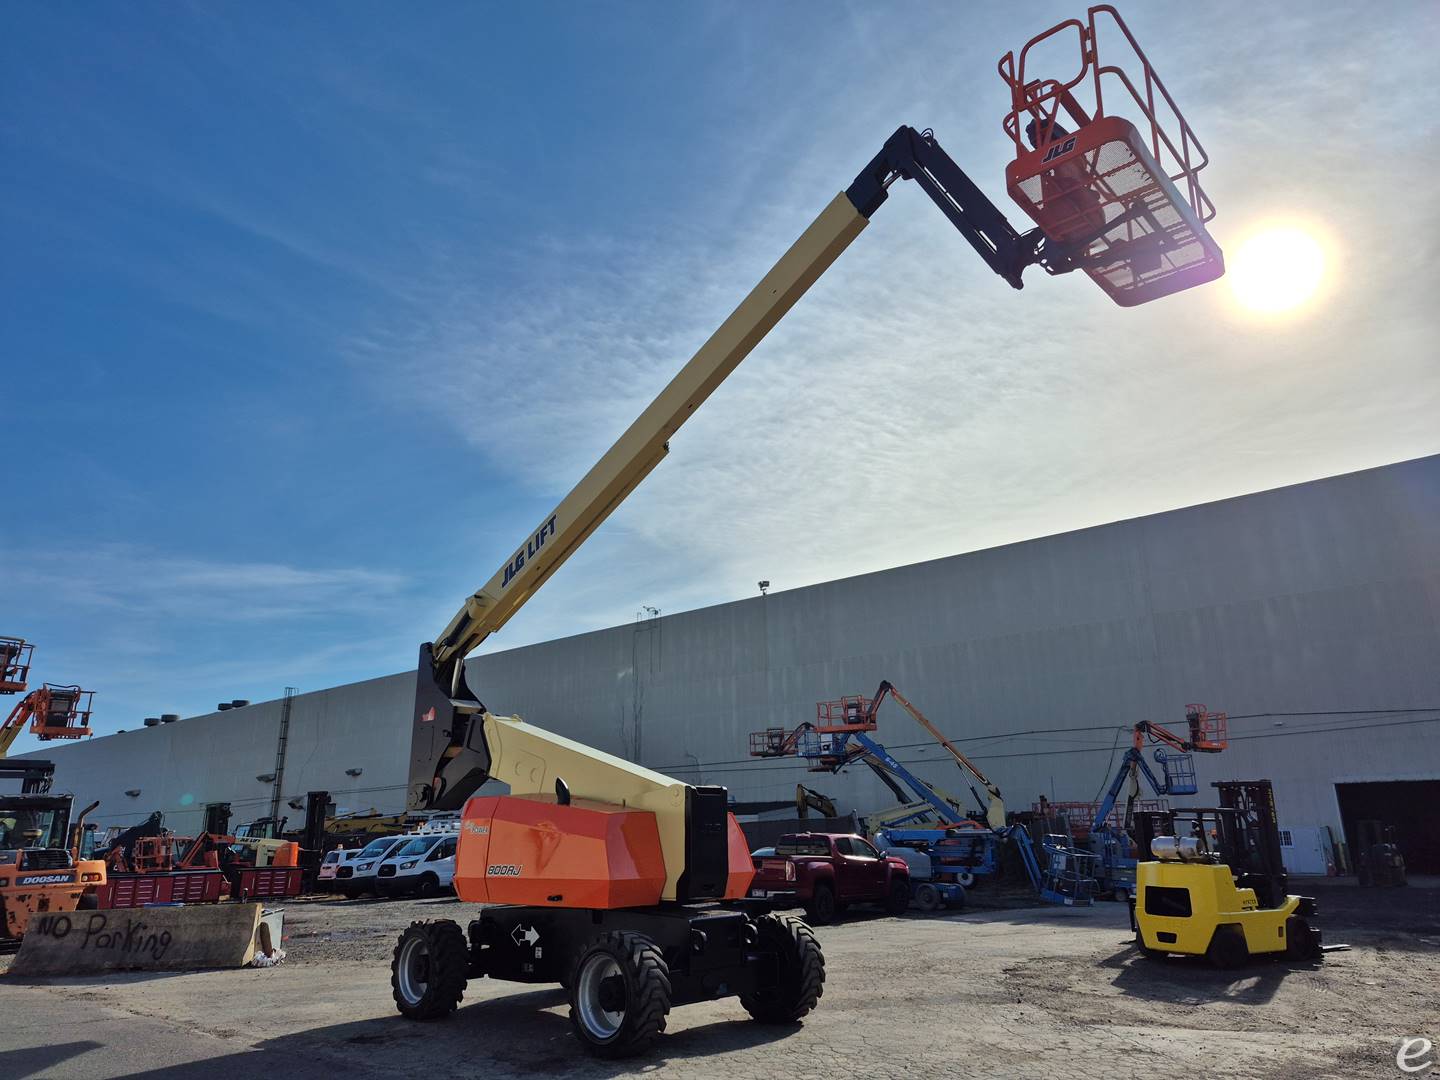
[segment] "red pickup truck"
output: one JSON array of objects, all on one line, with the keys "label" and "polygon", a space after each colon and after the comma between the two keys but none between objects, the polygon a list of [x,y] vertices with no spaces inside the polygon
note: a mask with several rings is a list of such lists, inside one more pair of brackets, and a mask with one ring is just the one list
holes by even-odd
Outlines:
[{"label": "red pickup truck", "polygon": [[827,925],[851,903],[871,903],[881,905],[890,915],[902,914],[908,907],[911,893],[908,868],[903,859],[883,854],[863,837],[851,834],[801,833],[780,836],[772,854],[763,849],[752,855],[755,871],[749,897],[767,900],[777,907],[803,907],[812,925]]}]

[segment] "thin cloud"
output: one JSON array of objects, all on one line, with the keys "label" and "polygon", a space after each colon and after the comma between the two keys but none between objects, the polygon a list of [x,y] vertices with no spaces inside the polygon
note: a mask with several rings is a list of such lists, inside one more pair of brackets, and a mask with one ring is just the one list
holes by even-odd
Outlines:
[{"label": "thin cloud", "polygon": [[203,623],[270,620],[275,618],[318,617],[370,611],[383,607],[407,583],[404,577],[388,572],[354,568],[313,568],[262,562],[221,562],[122,545],[103,545],[96,548],[9,553],[13,576],[10,587],[16,595],[41,597],[73,614],[126,611],[131,617],[181,617]]}]

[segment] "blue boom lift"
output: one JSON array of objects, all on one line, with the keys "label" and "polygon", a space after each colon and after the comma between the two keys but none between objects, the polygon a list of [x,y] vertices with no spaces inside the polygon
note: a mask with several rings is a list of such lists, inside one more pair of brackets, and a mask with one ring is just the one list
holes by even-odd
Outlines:
[{"label": "blue boom lift", "polygon": [[[923,909],[963,903],[963,887],[981,876],[995,874],[999,868],[999,849],[1012,840],[1034,889],[1047,902],[1070,905],[1091,903],[1095,884],[1088,872],[1091,855],[1069,847],[1061,838],[1046,839],[1044,867],[1025,826],[1009,824],[999,788],[888,681],[882,681],[874,697],[849,696],[817,704],[816,720],[793,729],[771,728],[750,735],[750,754],[761,757],[796,756],[807,760],[809,770],[835,773],[852,764],[865,763],[904,801],[902,785],[914,794],[916,808],[926,808],[939,824],[883,828],[875,837],[884,846],[909,848],[928,853],[931,861],[930,881],[915,880],[917,906]],[[972,784],[977,800],[985,804],[980,822],[965,814],[933,787],[916,776],[870,735],[877,729],[876,713],[886,697],[892,697],[955,759],[958,767],[988,792],[988,800],[982,800]]]},{"label": "blue boom lift", "polygon": [[[1096,811],[1087,845],[1096,858],[1096,882],[1101,895],[1127,896],[1134,891],[1136,859],[1132,853],[1135,804],[1140,794],[1140,782],[1142,775],[1157,798],[1197,793],[1197,781],[1192,752],[1216,753],[1228,746],[1227,713],[1211,713],[1202,704],[1191,704],[1186,707],[1187,733],[1183,737],[1158,724],[1144,720],[1133,727],[1132,745],[1126,752],[1106,794]],[[1124,814],[1118,825],[1112,819],[1120,792],[1129,781]],[[1157,744],[1153,757],[1161,770],[1158,778],[1141,752],[1147,743]]]}]

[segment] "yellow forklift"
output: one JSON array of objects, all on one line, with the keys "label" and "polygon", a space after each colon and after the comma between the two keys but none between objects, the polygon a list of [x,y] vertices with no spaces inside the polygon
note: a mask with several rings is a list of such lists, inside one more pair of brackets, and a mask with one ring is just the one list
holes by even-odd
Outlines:
[{"label": "yellow forklift", "polygon": [[1216,968],[1239,968],[1253,956],[1266,954],[1301,961],[1317,960],[1323,953],[1320,931],[1307,922],[1316,915],[1315,899],[1288,894],[1288,877],[1283,867],[1272,786],[1269,780],[1216,782],[1220,807],[1141,812],[1136,818],[1139,849],[1153,854],[1153,861],[1139,863],[1133,912],[1138,946],[1145,957],[1162,958],[1172,953],[1205,956]]}]

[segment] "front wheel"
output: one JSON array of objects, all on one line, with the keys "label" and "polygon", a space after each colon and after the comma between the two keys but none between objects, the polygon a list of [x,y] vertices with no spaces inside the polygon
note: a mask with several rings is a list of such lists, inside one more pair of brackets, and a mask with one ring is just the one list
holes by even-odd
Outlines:
[{"label": "front wheel", "polygon": [[740,996],[741,1004],[756,1021],[769,1024],[783,1024],[798,1021],[815,1007],[823,993],[825,970],[823,953],[811,927],[797,917],[768,914],[755,919],[758,949],[774,956],[776,963],[776,980],[773,985]]},{"label": "front wheel", "polygon": [[1285,957],[1295,961],[1308,961],[1320,958],[1323,954],[1319,932],[1310,927],[1307,921],[1299,916],[1291,916],[1286,921],[1285,927],[1286,941]]},{"label": "front wheel", "polygon": [[599,934],[583,952],[573,972],[569,991],[571,1023],[577,1035],[590,1053],[607,1058],[627,1057],[645,1050],[664,1029],[670,1005],[671,986],[668,967],[659,948],[650,939],[632,932],[612,931]]},{"label": "front wheel", "polygon": [[433,874],[427,872],[420,877],[418,884],[418,895],[422,898],[430,898],[437,895],[439,888],[438,878]]},{"label": "front wheel", "polygon": [[908,909],[910,902],[910,889],[907,881],[897,879],[891,883],[890,891],[886,901],[885,910],[891,916],[903,915]]},{"label": "front wheel", "polygon": [[405,1017],[416,1020],[433,1020],[453,1012],[463,997],[469,966],[469,945],[461,928],[454,921],[441,920],[428,922],[415,922],[402,933],[394,952],[392,963],[392,993],[398,1009]]}]

